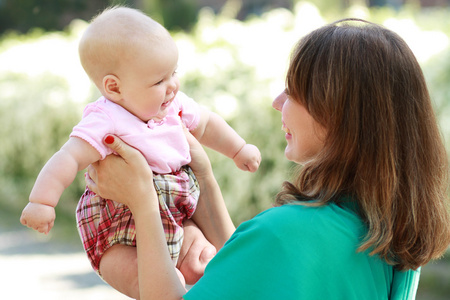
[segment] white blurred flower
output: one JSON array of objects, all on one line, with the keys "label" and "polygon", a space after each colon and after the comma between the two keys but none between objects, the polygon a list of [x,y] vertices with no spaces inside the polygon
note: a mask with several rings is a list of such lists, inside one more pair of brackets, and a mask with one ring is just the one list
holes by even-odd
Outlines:
[{"label": "white blurred flower", "polygon": [[322,17],[317,7],[313,3],[301,1],[296,4],[294,9],[295,17],[295,30],[297,37],[297,39],[324,25],[325,25],[325,21]]},{"label": "white blurred flower", "polygon": [[399,34],[407,43],[420,63],[425,62],[433,56],[445,50],[449,45],[449,39],[447,35],[440,31],[426,31],[422,30],[410,19],[395,19],[391,18],[384,21],[383,25]]},{"label": "white blurred flower", "polygon": [[[11,73],[19,73],[26,74],[31,77],[36,77],[49,73],[66,79],[69,87],[69,94],[72,100],[76,102],[84,102],[90,93],[91,83],[80,64],[78,56],[78,42],[81,30],[84,22],[78,21],[74,30],[75,34],[68,36],[62,33],[56,33],[46,34],[39,38],[8,46],[0,54],[0,74]],[[51,100],[55,104],[56,99]]]},{"label": "white blurred flower", "polygon": [[232,117],[235,113],[237,108],[238,108],[238,100],[233,96],[232,95],[223,93],[224,94],[219,94],[214,96],[214,110],[218,112],[223,118],[228,119]]}]

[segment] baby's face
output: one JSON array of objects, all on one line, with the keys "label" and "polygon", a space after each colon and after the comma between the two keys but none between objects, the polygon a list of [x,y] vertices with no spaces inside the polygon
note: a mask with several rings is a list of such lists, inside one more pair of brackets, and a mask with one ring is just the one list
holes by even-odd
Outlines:
[{"label": "baby's face", "polygon": [[179,89],[179,80],[176,74],[176,70],[178,61],[178,51],[176,45],[173,40],[168,38],[166,41],[162,41],[158,47],[153,47],[148,51],[142,48],[137,50],[135,55],[127,62],[123,64],[127,69],[124,76],[120,77],[121,83],[121,90],[123,97],[122,106],[145,122],[151,119],[159,121],[166,116],[169,107],[176,95]]}]

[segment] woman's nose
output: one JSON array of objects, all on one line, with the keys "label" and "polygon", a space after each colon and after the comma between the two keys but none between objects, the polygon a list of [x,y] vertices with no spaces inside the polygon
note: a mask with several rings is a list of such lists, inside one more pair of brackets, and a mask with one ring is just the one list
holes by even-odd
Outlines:
[{"label": "woman's nose", "polygon": [[283,92],[276,97],[273,101],[272,106],[273,108],[279,111],[281,111],[285,101],[286,101],[287,97],[287,96],[284,90]]}]

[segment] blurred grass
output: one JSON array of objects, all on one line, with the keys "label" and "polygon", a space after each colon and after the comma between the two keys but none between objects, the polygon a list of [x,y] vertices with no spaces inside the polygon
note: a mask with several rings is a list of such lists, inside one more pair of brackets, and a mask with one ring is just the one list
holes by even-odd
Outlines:
[{"label": "blurred grass", "polygon": [[[284,158],[285,142],[279,113],[271,108],[272,98],[284,88],[284,76],[290,49],[301,36],[316,27],[336,19],[352,16],[392,25],[401,34],[414,30],[410,46],[424,57],[421,61],[447,145],[450,150],[450,61],[448,43],[450,32],[450,13],[448,9],[420,10],[411,6],[396,10],[387,7],[370,9],[360,6],[345,10],[327,10],[322,13],[311,3],[300,1],[293,12],[278,9],[243,22],[236,21],[229,16],[217,15],[206,9],[201,12],[199,21],[190,34],[173,32],[180,49],[179,73],[182,83],[181,89],[197,101],[223,116],[248,142],[257,145],[262,152],[263,160],[259,170],[255,175],[237,170],[232,161],[212,151],[208,152],[232,218],[237,225],[269,207],[282,182],[289,178],[293,165]],[[96,99],[98,93],[88,82],[79,65],[76,50],[77,40],[86,23],[75,21],[65,32],[48,34],[36,29],[28,35],[9,34],[0,39],[0,136],[3,141],[0,151],[0,228],[12,230],[18,226],[21,211],[27,202],[29,193],[38,173],[50,156],[60,148],[79,119],[85,104]],[[78,242],[74,213],[76,204],[85,187],[81,171],[75,182],[65,191],[57,208],[57,219],[51,234],[51,239]],[[417,299],[450,299],[450,259],[448,254],[442,259],[423,267]],[[436,37],[436,32],[441,40],[433,38],[425,43],[418,38]],[[439,52],[431,56],[422,51],[427,49]]]}]

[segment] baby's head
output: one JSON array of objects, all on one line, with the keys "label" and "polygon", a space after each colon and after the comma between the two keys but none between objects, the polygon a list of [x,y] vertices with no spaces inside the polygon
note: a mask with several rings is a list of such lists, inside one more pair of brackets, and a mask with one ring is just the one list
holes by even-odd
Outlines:
[{"label": "baby's head", "polygon": [[[145,121],[155,117],[160,114],[161,104],[168,105],[167,101],[171,101],[178,90],[179,85],[178,80],[174,75],[178,60],[178,51],[175,43],[166,29],[158,23],[140,11],[124,7],[115,7],[107,9],[94,18],[80,40],[79,49],[80,61],[87,74],[106,98],[119,104]],[[152,108],[147,106],[153,104]]]}]

